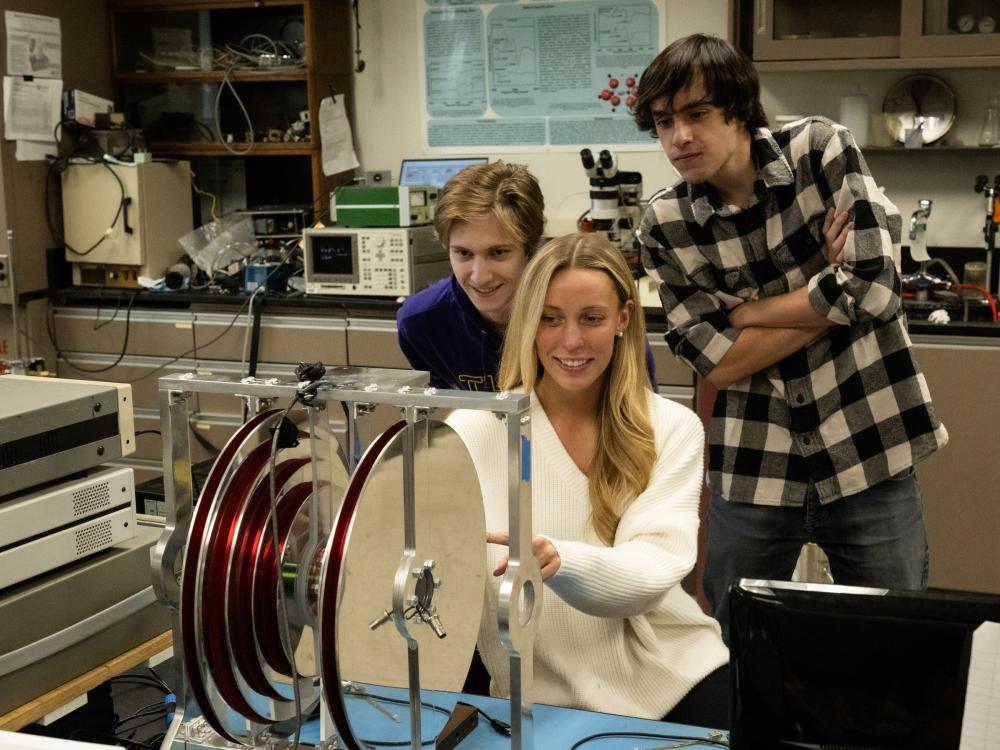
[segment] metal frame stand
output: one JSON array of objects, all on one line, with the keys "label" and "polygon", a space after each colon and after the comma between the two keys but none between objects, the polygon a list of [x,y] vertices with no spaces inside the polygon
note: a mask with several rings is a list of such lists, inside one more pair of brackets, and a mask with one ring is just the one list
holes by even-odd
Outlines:
[{"label": "metal frame stand", "polygon": [[[334,421],[330,401],[345,404],[348,440],[348,467],[353,473],[357,459],[354,450],[359,421],[367,419],[378,405],[397,407],[406,423],[403,469],[404,503],[404,547],[393,586],[393,612],[402,615],[416,555],[413,460],[415,444],[428,418],[438,410],[468,409],[493,413],[506,424],[510,543],[508,568],[501,581],[498,606],[500,636],[510,658],[512,749],[533,750],[532,652],[537,622],[541,607],[542,585],[539,568],[531,552],[530,398],[521,394],[447,391],[424,387],[425,375],[408,370],[334,368],[318,383],[309,413],[309,429],[332,436]],[[180,635],[181,567],[194,505],[191,452],[189,438],[190,396],[195,393],[228,394],[244,400],[252,416],[264,406],[291,403],[303,384],[251,378],[242,379],[184,374],[159,379],[165,495],[167,514],[165,529],[150,556],[156,596],[172,609],[175,656],[183,660],[183,645]],[[201,710],[188,690],[186,674],[176,715],[164,741],[163,748],[227,746],[220,738],[213,739],[199,720],[185,721],[185,717],[200,717]],[[420,690],[416,640],[407,632],[404,617],[394,617],[400,635],[407,640],[410,681],[412,750],[420,750]],[[248,726],[247,746],[273,746],[286,740],[272,736],[264,726]],[[339,748],[337,736],[326,735],[333,724],[325,714],[321,718],[322,745]],[[317,538],[324,529],[312,529],[311,534]],[[314,460],[313,483],[319,481]]]}]

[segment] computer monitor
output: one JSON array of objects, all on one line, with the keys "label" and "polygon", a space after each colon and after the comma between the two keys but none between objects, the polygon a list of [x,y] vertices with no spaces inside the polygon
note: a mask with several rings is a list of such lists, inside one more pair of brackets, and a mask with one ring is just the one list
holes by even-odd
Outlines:
[{"label": "computer monitor", "polygon": [[405,159],[401,162],[399,185],[403,186],[422,185],[433,185],[440,188],[456,173],[469,166],[476,164],[484,164],[488,162],[488,157],[463,157],[459,158]]},{"label": "computer monitor", "polygon": [[730,601],[732,701],[731,749],[736,750],[843,747],[888,750],[955,750],[959,747],[973,634],[984,621],[1000,621],[1000,596],[954,592],[928,593],[743,579],[733,587]]}]

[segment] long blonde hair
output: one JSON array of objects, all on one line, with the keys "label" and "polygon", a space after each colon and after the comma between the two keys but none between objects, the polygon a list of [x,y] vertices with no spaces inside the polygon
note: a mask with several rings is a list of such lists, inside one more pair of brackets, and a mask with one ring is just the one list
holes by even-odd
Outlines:
[{"label": "long blonde hair", "polygon": [[646,333],[642,311],[637,299],[635,283],[620,251],[599,234],[571,234],[552,240],[536,253],[527,264],[514,299],[502,354],[499,377],[501,389],[508,390],[521,387],[530,393],[542,375],[535,339],[550,281],[557,272],[566,269],[591,269],[605,272],[612,281],[622,308],[632,299],[633,309],[622,336],[616,340],[610,363],[604,375],[597,417],[598,428],[597,449],[589,474],[592,525],[599,539],[611,547],[621,517],[627,507],[648,486],[656,454],[648,403],[649,380],[645,366]]}]

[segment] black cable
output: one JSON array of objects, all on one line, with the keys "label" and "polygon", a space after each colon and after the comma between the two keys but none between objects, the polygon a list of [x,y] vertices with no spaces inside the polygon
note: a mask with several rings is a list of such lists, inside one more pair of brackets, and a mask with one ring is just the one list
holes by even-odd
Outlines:
[{"label": "black cable", "polygon": [[495,731],[505,736],[510,737],[512,733],[511,725],[508,723],[490,716],[482,709],[477,706],[473,706],[477,711],[481,715],[487,720]]},{"label": "black cable", "polygon": [[142,435],[151,434],[162,436],[161,430],[151,429],[141,430],[134,433],[137,437]]},{"label": "black cable", "polygon": [[[128,384],[134,384],[152,376],[195,351],[194,349],[190,349],[170,359],[142,376],[131,380],[123,381]],[[72,365],[65,357],[59,349],[56,341],[52,316],[52,309],[50,305],[47,320],[47,330],[50,340],[56,349],[57,358],[63,355],[63,360],[74,369],[80,369]],[[219,340],[230,331],[243,312],[249,301],[243,303],[228,325],[222,332],[201,346],[208,346]],[[109,369],[121,362],[120,357]],[[85,372],[89,370],[80,370]]]},{"label": "black cable", "polygon": [[145,675],[120,675],[109,678],[108,682],[115,684],[133,684],[147,687],[156,688],[166,694],[171,692],[166,686],[150,677]]},{"label": "black cable", "polygon": [[82,741],[87,741],[80,738],[89,737],[91,742],[99,742],[106,745],[110,742],[124,742],[128,748],[138,748],[141,750],[157,750],[160,744],[154,744],[151,742],[144,742],[118,736],[105,732],[89,728],[81,728],[70,733],[68,739]]},{"label": "black cable", "polygon": [[117,295],[115,309],[110,318],[104,321],[100,321],[100,307],[96,312],[94,324],[92,330],[97,331],[115,321],[121,309],[121,295]]},{"label": "black cable", "polygon": [[366,67],[366,63],[361,57],[362,54],[360,36],[361,28],[359,10],[359,0],[353,0],[352,5],[353,13],[355,21],[355,43],[356,41],[355,52],[356,61],[355,70],[356,73],[362,73]]},{"label": "black cable", "polygon": [[147,667],[147,668],[151,674],[158,682],[169,695],[174,692],[168,685],[165,680],[162,679],[157,671],[151,666]]},{"label": "black cable", "polygon": [[205,438],[197,429],[192,422],[191,426],[192,434],[197,442],[208,452],[214,457],[220,453],[220,449],[218,448]]},{"label": "black cable", "polygon": [[[303,720],[301,697],[295,655],[295,648],[291,642],[288,614],[284,594],[282,590],[282,575],[281,556],[276,553],[273,558],[277,575],[277,600],[279,640],[291,666],[291,678],[296,721],[292,750],[299,750]],[[295,396],[278,419],[271,438],[271,449],[268,474],[270,511],[268,518],[268,525],[274,550],[280,550],[280,535],[275,478],[278,450],[282,432],[281,426],[297,403],[306,403],[300,390]]]},{"label": "black cable", "polygon": [[[64,236],[55,239],[70,252],[79,257],[87,256],[110,237],[111,233],[121,217],[127,204],[130,200],[127,195],[123,181],[110,165],[106,161],[102,160],[100,162],[94,161],[95,164],[99,163],[107,169],[115,179],[118,184],[120,192],[120,197],[116,211],[108,228],[105,233],[85,250],[79,250],[70,245],[66,240]],[[50,233],[53,231],[50,224]]]},{"label": "black cable", "polygon": [[729,742],[722,740],[718,740],[707,737],[701,737],[686,735],[678,735],[638,732],[605,732],[590,735],[581,739],[571,746],[569,750],[576,750],[586,744],[599,739],[615,738],[678,741],[696,741],[700,744],[706,744],[720,747],[729,748]]},{"label": "black cable", "polygon": [[[359,743],[376,747],[405,747],[411,745],[411,740],[397,741],[386,741],[380,740],[358,739]],[[363,699],[367,698],[372,700],[376,700],[395,705],[410,705],[409,701],[365,692],[355,695]],[[450,717],[452,712],[444,707],[421,701],[421,707],[429,709]],[[435,744],[435,739],[421,741],[421,746],[428,746]]]},{"label": "black cable", "polygon": [[150,704],[137,710],[132,714],[127,717],[117,720],[114,725],[114,730],[118,731],[122,726],[135,720],[152,716],[166,716],[166,708],[162,698],[160,701]]},{"label": "black cable", "polygon": [[[489,722],[492,728],[500,734],[511,737],[511,727],[508,723],[493,717],[477,706],[467,703]],[[358,697],[368,698],[392,704],[410,706],[409,701],[366,692]],[[410,745],[409,741],[382,741],[361,739],[360,743],[376,746],[391,747]],[[453,712],[439,705],[421,701],[421,707],[429,709],[450,717]],[[421,741],[422,746],[433,744],[434,740]]]},{"label": "black cable", "polygon": [[126,311],[124,338],[121,351],[112,364],[98,368],[87,368],[73,364],[59,347],[56,336],[53,316],[53,307],[49,305],[46,321],[47,332],[55,350],[57,360],[62,359],[70,368],[82,373],[92,374],[106,372],[116,367],[124,358],[126,354],[130,332],[130,316],[135,299],[145,290],[140,288],[130,296]]}]

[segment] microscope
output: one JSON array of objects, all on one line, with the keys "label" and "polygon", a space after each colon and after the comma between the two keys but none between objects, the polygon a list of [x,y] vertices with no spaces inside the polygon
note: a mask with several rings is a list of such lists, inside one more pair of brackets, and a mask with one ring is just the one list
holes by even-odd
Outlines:
[{"label": "microscope", "polygon": [[641,215],[642,173],[619,170],[615,156],[607,149],[600,150],[596,160],[590,148],[583,148],[580,153],[582,165],[589,179],[591,206],[577,224],[584,231],[584,221],[588,215],[592,231],[602,233],[614,244],[619,247],[635,276],[641,275],[638,244],[634,232]]}]

